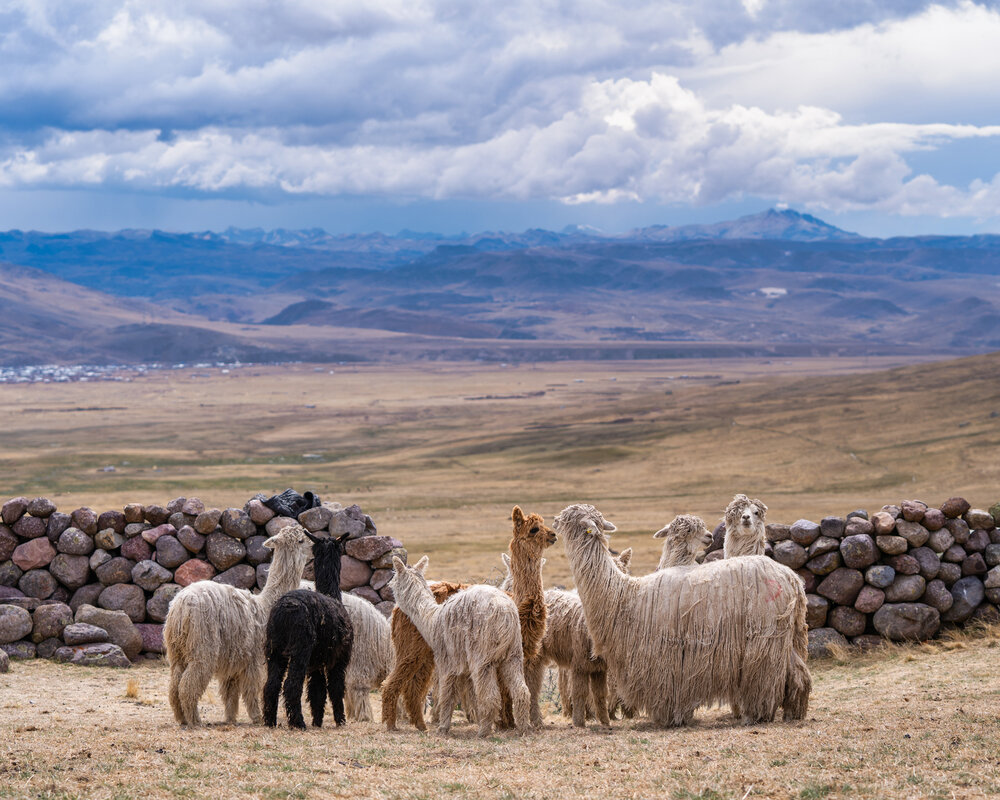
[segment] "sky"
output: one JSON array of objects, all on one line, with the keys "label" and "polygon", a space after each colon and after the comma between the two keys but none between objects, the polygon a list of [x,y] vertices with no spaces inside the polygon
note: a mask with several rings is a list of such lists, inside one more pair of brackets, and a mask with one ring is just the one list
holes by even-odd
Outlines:
[{"label": "sky", "polygon": [[793,208],[867,235],[1000,232],[1000,2],[893,0],[655,0],[631,2],[516,0],[493,4],[455,0],[238,0],[0,0],[0,229],[151,228],[218,231],[227,227],[322,227],[335,233],[409,229],[443,232],[591,225],[613,233],[644,225],[718,221],[776,206]]}]

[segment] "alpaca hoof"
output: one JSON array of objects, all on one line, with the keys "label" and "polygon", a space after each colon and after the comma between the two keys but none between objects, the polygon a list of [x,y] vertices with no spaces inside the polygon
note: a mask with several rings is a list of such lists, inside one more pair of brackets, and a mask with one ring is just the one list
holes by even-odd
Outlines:
[{"label": "alpaca hoof", "polygon": [[304,720],[298,720],[294,721],[289,721],[289,728],[297,729],[302,730],[306,730],[306,725]]}]

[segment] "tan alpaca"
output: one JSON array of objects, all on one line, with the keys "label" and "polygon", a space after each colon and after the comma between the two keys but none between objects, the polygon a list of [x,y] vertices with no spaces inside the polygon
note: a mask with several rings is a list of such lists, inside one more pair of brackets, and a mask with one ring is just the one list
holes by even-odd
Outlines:
[{"label": "tan alpaca", "polygon": [[[559,682],[564,714],[569,713],[575,726],[584,727],[588,711],[604,726],[610,725],[608,706],[608,683],[607,666],[602,658],[595,656],[584,612],[579,596],[575,590],[550,589],[545,592],[545,600],[548,611],[546,633],[538,656],[527,663],[526,672],[531,698],[532,721],[536,726],[542,724],[539,699],[545,668],[552,663],[559,667]],[[617,568],[627,572],[631,560],[632,552],[630,548],[622,552],[615,562]]]},{"label": "tan alpaca", "polygon": [[523,676],[523,653],[518,610],[512,599],[493,586],[475,585],[448,598],[439,606],[423,575],[429,559],[425,556],[413,567],[407,567],[399,558],[393,557],[394,575],[391,582],[397,605],[416,627],[433,652],[435,669],[438,675],[438,697],[440,705],[439,733],[449,733],[459,680],[471,679],[480,737],[489,736],[501,707],[500,687],[497,678],[499,674],[511,695],[515,723],[522,732],[530,728],[529,693]]},{"label": "tan alpaca", "polygon": [[608,532],[616,530],[593,505],[574,505],[563,510],[556,518],[556,530],[563,540],[596,651],[618,675],[620,693],[631,708],[645,708],[656,724],[666,726],[689,724],[697,707],[723,701],[737,703],[744,724],[771,721],[782,706],[785,719],[802,719],[807,711],[811,680],[803,656],[807,641],[805,593],[800,579],[789,569],[764,556],[725,559],[694,567],[668,568],[640,578],[623,575],[607,553]]},{"label": "tan alpaca", "polygon": [[266,672],[264,653],[265,628],[271,607],[286,592],[298,588],[304,566],[311,555],[311,543],[301,525],[291,524],[263,543],[274,552],[267,582],[260,594],[211,581],[198,581],[181,590],[170,603],[163,633],[166,652],[170,667],[169,701],[177,722],[194,727],[200,724],[198,702],[213,676],[217,677],[227,724],[236,721],[240,696],[253,723],[262,722],[260,705]]},{"label": "tan alpaca", "polygon": [[764,555],[766,540],[765,519],[768,508],[758,499],[751,500],[746,494],[736,494],[728,506],[725,513],[724,558],[751,555]]},{"label": "tan alpaca", "polygon": [[701,518],[693,515],[678,515],[670,524],[653,534],[654,538],[664,539],[661,557],[656,570],[679,566],[695,566],[697,556],[712,545],[713,535]]}]

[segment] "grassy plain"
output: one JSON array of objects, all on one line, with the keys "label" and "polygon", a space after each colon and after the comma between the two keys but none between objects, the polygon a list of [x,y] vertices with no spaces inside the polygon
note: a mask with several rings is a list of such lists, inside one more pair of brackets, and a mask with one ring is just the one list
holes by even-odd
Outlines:
[{"label": "grassy plain", "polygon": [[[147,662],[128,671],[60,666],[44,661],[16,662],[0,683],[0,798],[313,798],[330,797],[412,800],[448,798],[665,798],[669,800],[746,800],[750,798],[979,798],[1000,795],[1000,645],[996,629],[981,637],[886,649],[881,653],[811,663],[814,685],[809,717],[800,723],[739,727],[720,709],[700,711],[689,729],[657,730],[642,721],[615,722],[611,731],[573,729],[549,704],[543,731],[520,738],[506,733],[480,742],[472,725],[457,723],[450,739],[406,729],[390,735],[374,722],[304,732],[217,723],[189,732],[175,726],[166,698],[168,672],[163,662]],[[209,722],[221,720],[222,707],[210,690],[202,715]]]},{"label": "grassy plain", "polygon": [[[84,503],[100,509],[130,502],[163,502],[177,495],[197,495],[213,506],[240,505],[256,491],[276,492],[290,486],[347,504],[357,502],[376,519],[380,532],[398,536],[414,554],[430,553],[433,577],[481,578],[496,574],[509,534],[509,511],[515,502],[550,518],[569,502],[591,501],[619,526],[617,546],[635,545],[639,571],[656,563],[656,549],[649,535],[678,513],[694,512],[714,523],[735,491],[761,497],[770,507],[769,520],[791,522],[915,496],[936,503],[957,492],[984,506],[1000,498],[1000,353],[945,362],[903,365],[893,359],[699,360],[494,365],[429,363],[413,366],[292,366],[170,370],[135,376],[128,382],[0,385],[0,496],[49,495],[65,510]],[[569,579],[562,547],[555,547],[546,570],[550,584]]]}]

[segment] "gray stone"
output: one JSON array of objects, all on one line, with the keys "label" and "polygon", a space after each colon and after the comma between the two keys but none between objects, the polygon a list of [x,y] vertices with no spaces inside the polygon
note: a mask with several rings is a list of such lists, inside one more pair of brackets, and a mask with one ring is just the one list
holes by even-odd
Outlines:
[{"label": "gray stone", "polygon": [[961,545],[953,544],[941,555],[942,561],[961,564],[967,556],[965,549]]},{"label": "gray stone", "polygon": [[376,605],[376,609],[387,618],[391,617],[392,612],[395,607],[395,602],[386,600]]},{"label": "gray stone", "polygon": [[70,515],[60,512],[56,512],[48,517],[46,527],[46,537],[54,544],[56,543],[63,532],[71,526],[72,522]]},{"label": "gray stone", "polygon": [[963,498],[959,497],[952,497],[945,501],[940,507],[940,509],[946,517],[951,518],[961,517],[970,508],[970,504]]},{"label": "gray stone", "polygon": [[791,540],[800,545],[806,547],[813,543],[821,534],[820,526],[814,522],[804,519],[799,519],[790,526],[790,536]]},{"label": "gray stone", "polygon": [[193,526],[193,525],[197,517],[190,515],[186,515],[179,511],[171,514],[167,521],[169,524],[177,530],[186,525]]},{"label": "gray stone", "polygon": [[835,570],[821,581],[815,592],[840,605],[853,605],[864,583],[864,576],[858,570],[841,567]]},{"label": "gray stone", "polygon": [[143,523],[145,518],[144,513],[144,509],[141,504],[131,503],[124,506],[123,513],[127,524],[138,523]]},{"label": "gray stone", "polygon": [[807,603],[807,609],[806,618],[808,629],[821,628],[825,626],[830,605],[829,601],[825,598],[815,594],[809,593],[806,595]]},{"label": "gray stone", "polygon": [[248,564],[237,564],[212,578],[213,581],[243,589],[252,589],[256,583],[256,570]]},{"label": "gray stone", "polygon": [[247,513],[241,509],[231,508],[227,508],[222,514],[220,521],[223,530],[228,536],[240,540],[244,540],[249,537],[256,535],[257,531],[256,526]]},{"label": "gray stone", "polygon": [[186,497],[178,497],[171,500],[167,503],[166,509],[169,514],[180,513],[187,499]]},{"label": "gray stone", "polygon": [[931,580],[937,577],[940,570],[941,560],[939,555],[929,548],[925,547],[919,547],[910,551],[909,555],[917,561],[919,568],[919,574],[926,580]]},{"label": "gray stone", "polygon": [[109,641],[109,635],[104,629],[90,624],[74,622],[66,625],[62,632],[62,637],[65,644],[72,646],[85,644],[106,642]]},{"label": "gray stone", "polygon": [[97,567],[94,571],[99,581],[106,586],[122,583],[127,583],[131,581],[131,572],[136,563],[126,558],[120,557],[115,557],[103,564]]},{"label": "gray stone", "polygon": [[48,568],[49,572],[66,588],[74,591],[87,584],[90,577],[89,559],[82,555],[77,556],[60,553],[53,559]]},{"label": "gray stone", "polygon": [[848,522],[853,518],[857,518],[865,520],[869,520],[869,515],[867,511],[863,509],[857,509],[847,514],[846,518]]},{"label": "gray stone", "polygon": [[[109,551],[120,548],[125,541],[125,536],[109,527],[101,530],[94,536],[91,548],[95,545],[100,548]],[[67,536],[64,532],[63,536]]]},{"label": "gray stone", "polygon": [[25,572],[18,583],[18,588],[28,597],[43,599],[50,597],[56,590],[58,586],[56,579],[45,569],[33,569]]},{"label": "gray stone", "polygon": [[118,645],[111,643],[97,643],[71,647],[67,646],[59,648],[53,655],[54,661],[83,666],[100,666],[126,668],[131,666],[129,659]]},{"label": "gray stone", "polygon": [[885,560],[895,570],[897,574],[908,575],[917,575],[920,571],[920,566],[916,559],[908,554],[904,554],[889,557]]},{"label": "gray stone", "polygon": [[367,586],[362,586],[351,589],[349,593],[367,600],[374,605],[376,605],[384,599],[379,595],[379,593]]},{"label": "gray stone", "polygon": [[969,619],[974,611],[985,600],[985,592],[983,583],[978,577],[968,576],[959,579],[952,585],[950,590],[954,601],[952,607],[941,617],[945,622],[956,623],[962,623]]},{"label": "gray stone", "polygon": [[873,624],[876,630],[885,637],[894,641],[922,641],[932,638],[940,628],[941,616],[936,608],[920,603],[904,603],[894,604],[886,603],[873,615]]},{"label": "gray stone", "polygon": [[790,526],[783,524],[772,523],[765,526],[765,530],[766,540],[770,542],[775,543],[790,539]]},{"label": "gray stone", "polygon": [[978,529],[991,530],[996,526],[992,516],[989,511],[981,509],[969,509],[962,517],[970,529],[974,530]]},{"label": "gray stone", "polygon": [[820,531],[822,536],[839,540],[844,534],[846,523],[844,519],[836,516],[830,516],[822,519],[820,523]]},{"label": "gray stone", "polygon": [[0,512],[0,517],[5,525],[13,525],[27,510],[29,500],[25,497],[17,497],[11,499],[4,503]]},{"label": "gray stone", "polygon": [[225,571],[242,561],[246,555],[246,549],[241,541],[221,532],[217,532],[209,535],[206,540],[205,551],[208,560],[220,571]]},{"label": "gray stone", "polygon": [[872,538],[868,534],[847,535],[840,543],[840,550],[845,566],[854,569],[862,569],[874,563],[878,557],[878,551]]},{"label": "gray stone", "polygon": [[983,602],[974,612],[969,621],[991,626],[1000,621],[1000,611],[990,602]]},{"label": "gray stone", "polygon": [[296,520],[290,517],[280,516],[276,516],[267,522],[265,528],[268,536],[274,536],[286,527],[290,525],[294,525],[298,524]]},{"label": "gray stone", "polygon": [[812,660],[831,656],[836,648],[847,650],[849,646],[846,638],[831,626],[809,630],[808,635],[808,658]]},{"label": "gray stone", "polygon": [[33,627],[32,616],[27,610],[10,604],[0,604],[0,644],[6,644],[23,639],[30,635]]},{"label": "gray stone", "polygon": [[364,513],[357,504],[335,510],[329,526],[330,533],[338,535],[347,533],[351,539],[367,536],[376,535],[377,531],[374,523],[369,516]]},{"label": "gray stone", "polygon": [[814,593],[819,582],[819,578],[811,572],[803,567],[795,571],[795,573],[803,583],[803,588],[806,593]]},{"label": "gray stone", "polygon": [[921,602],[935,608],[941,613],[948,611],[954,603],[954,599],[942,580],[935,579],[928,582],[924,594],[920,599]]},{"label": "gray stone", "polygon": [[870,520],[857,516],[847,518],[845,532],[845,538],[857,536],[874,536],[874,525]]},{"label": "gray stone", "polygon": [[21,640],[14,642],[0,645],[0,649],[2,649],[10,659],[19,660],[26,660],[35,659],[37,650],[35,643],[25,640]]},{"label": "gray stone", "polygon": [[59,638],[48,638],[36,644],[36,657],[48,659],[52,657],[57,649],[65,645]]},{"label": "gray stone", "polygon": [[9,657],[4,650],[0,649],[0,674],[9,672]]},{"label": "gray stone", "polygon": [[919,547],[926,544],[931,534],[929,530],[919,523],[900,520],[896,522],[896,531],[898,535],[907,541],[910,547]]},{"label": "gray stone", "polygon": [[[393,557],[397,557],[405,563],[407,563],[408,554],[405,548],[401,547],[396,547],[389,552],[385,554],[371,563],[372,568],[377,570],[382,569],[392,569],[392,561]],[[776,559],[774,549],[771,557]],[[774,545],[776,550],[777,544]]]},{"label": "gray stone", "polygon": [[933,508],[928,508],[925,513],[921,523],[928,531],[933,531],[938,530],[943,527],[946,521],[946,517],[939,509]]},{"label": "gray stone", "polygon": [[854,608],[859,612],[866,614],[874,613],[885,601],[885,592],[881,589],[865,584],[859,593],[854,605]]},{"label": "gray stone", "polygon": [[256,535],[247,538],[244,542],[246,549],[246,559],[249,564],[255,567],[260,564],[270,561],[272,551],[262,545],[269,537],[261,535]]},{"label": "gray stone", "polygon": [[166,535],[159,538],[156,543],[156,561],[161,565],[171,570],[178,567],[190,558],[190,553],[174,536]]},{"label": "gray stone", "polygon": [[882,535],[875,538],[876,545],[880,551],[889,555],[898,555],[906,552],[909,546],[907,540],[900,536]]},{"label": "gray stone", "polygon": [[981,553],[972,553],[962,562],[961,567],[963,576],[981,576],[987,574],[987,567],[984,559]]},{"label": "gray stone", "polygon": [[300,514],[298,518],[299,523],[310,532],[315,532],[326,529],[329,525],[333,517],[333,510],[323,506],[319,506],[314,508],[308,509]]},{"label": "gray stone", "polygon": [[810,559],[822,554],[839,550],[839,539],[821,535],[808,547],[807,552]]},{"label": "gray stone", "polygon": [[925,580],[919,575],[897,575],[892,585],[885,589],[885,603],[901,603],[917,601],[924,593],[926,586]]},{"label": "gray stone", "polygon": [[856,636],[864,633],[867,622],[866,616],[853,608],[842,606],[836,606],[829,612],[829,626],[849,637]]},{"label": "gray stone", "polygon": [[159,586],[172,580],[173,576],[171,572],[156,562],[148,559],[137,563],[132,570],[132,582],[148,592],[154,592]]},{"label": "gray stone", "polygon": [[189,526],[184,526],[177,532],[176,537],[181,544],[192,554],[199,554],[204,548],[206,540],[206,536],[198,532],[193,528]]},{"label": "gray stone", "polygon": [[245,509],[253,522],[257,525],[265,525],[275,516],[275,512],[263,504],[260,499],[255,498],[249,501]]},{"label": "gray stone", "polygon": [[93,583],[84,586],[76,590],[68,603],[75,614],[83,604],[95,606],[98,598],[105,587],[102,583]]},{"label": "gray stone", "polygon": [[0,564],[0,586],[6,586],[11,587],[16,586],[23,574],[23,570],[11,561],[8,560]]},{"label": "gray stone", "polygon": [[267,577],[271,563],[267,562],[259,564],[256,568],[257,582],[258,588],[263,589],[266,584]]},{"label": "gray stone", "polygon": [[32,641],[38,644],[48,639],[60,637],[65,627],[73,622],[73,613],[70,607],[63,603],[49,603],[38,607],[32,614],[32,624],[31,637]]},{"label": "gray stone", "polygon": [[46,537],[47,525],[46,520],[39,518],[25,515],[18,520],[11,527],[14,533],[22,539],[31,539]]},{"label": "gray stone", "polygon": [[133,623],[142,622],[145,618],[146,599],[142,588],[134,584],[121,583],[106,587],[98,599],[98,605],[102,608],[114,611],[124,611],[129,617]]},{"label": "gray stone", "polygon": [[107,631],[111,641],[120,647],[128,658],[133,659],[141,652],[142,640],[132,621],[124,611],[116,610],[107,610],[84,604],[76,612],[75,621],[94,625]]},{"label": "gray stone", "polygon": [[868,652],[886,647],[888,642],[883,637],[873,634],[863,634],[853,638],[850,643],[861,652]]},{"label": "gray stone", "polygon": [[196,498],[187,498],[179,510],[186,515],[196,517],[207,509],[202,499]]},{"label": "gray stone", "polygon": [[0,585],[0,604],[11,598],[23,598],[24,596],[22,592],[17,588],[4,585]]},{"label": "gray stone", "polygon": [[98,515],[94,510],[86,507],[82,507],[73,511],[71,515],[71,524],[93,537],[98,531]]},{"label": "gray stone", "polygon": [[887,513],[895,519],[898,519],[901,515],[901,510],[899,506],[894,504],[890,504],[882,507],[881,512]]},{"label": "gray stone", "polygon": [[928,506],[920,500],[904,500],[901,504],[901,514],[905,520],[913,522],[919,522],[923,519]]},{"label": "gray stone", "polygon": [[206,536],[214,532],[220,521],[222,514],[221,509],[208,509],[200,513],[196,518],[195,523],[192,529],[202,535]]},{"label": "gray stone", "polygon": [[0,525],[0,563],[10,560],[14,551],[20,542],[9,527]]},{"label": "gray stone", "polygon": [[996,588],[1000,588],[1000,567],[995,567],[990,569],[984,578],[984,587],[987,589]]},{"label": "gray stone", "polygon": [[348,541],[345,547],[346,553],[356,559],[369,562],[374,561],[402,543],[392,537],[386,536],[370,536]]},{"label": "gray stone", "polygon": [[58,551],[64,553],[71,555],[81,555],[88,556],[95,551],[95,540],[76,527],[68,527],[60,536],[58,540],[57,547]]},{"label": "gray stone", "polygon": [[774,545],[774,560],[792,569],[797,569],[803,566],[807,560],[807,554],[805,549],[799,544],[790,539],[777,542]]},{"label": "gray stone", "polygon": [[149,524],[156,526],[166,523],[171,513],[165,507],[157,505],[144,506],[144,517]]},{"label": "gray stone", "polygon": [[366,562],[360,561],[350,556],[345,555],[342,559],[341,572],[341,587],[342,591],[347,591],[356,587],[368,584],[373,573],[372,570]]},{"label": "gray stone", "polygon": [[147,616],[152,621],[161,623],[165,621],[170,602],[183,587],[175,583],[166,583],[158,587],[153,593],[152,597],[147,600],[146,607]]},{"label": "gray stone", "polygon": [[379,591],[390,581],[395,571],[391,569],[380,569],[374,571],[369,584],[375,591]]},{"label": "gray stone", "polygon": [[96,569],[112,560],[113,556],[103,549],[97,549],[91,555],[88,561],[89,569],[96,571]]},{"label": "gray stone", "polygon": [[122,512],[115,510],[110,510],[102,513],[98,516],[97,525],[98,531],[110,528],[119,534],[124,534],[125,527],[127,523]]},{"label": "gray stone", "polygon": [[965,550],[970,553],[981,553],[985,551],[986,547],[990,545],[990,538],[989,534],[986,530],[976,529],[971,532],[964,546]]},{"label": "gray stone", "polygon": [[142,522],[126,523],[124,534],[125,538],[132,538],[141,535],[147,531],[152,529],[153,527],[146,523]]},{"label": "gray stone", "polygon": [[956,519],[948,519],[943,527],[950,533],[955,543],[964,545],[967,541],[970,534],[970,529],[963,519],[958,518]]},{"label": "gray stone", "polygon": [[805,566],[809,571],[816,575],[827,575],[842,565],[842,559],[839,551],[833,551],[824,553],[809,560]]},{"label": "gray stone", "polygon": [[960,565],[950,563],[942,563],[939,571],[938,576],[945,584],[946,586],[951,587],[961,576],[961,570]]},{"label": "gray stone", "polygon": [[988,567],[992,567],[1000,564],[1000,544],[995,544],[991,543],[984,549],[984,559]]}]

